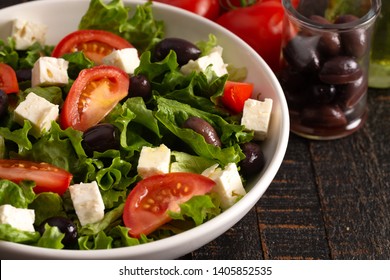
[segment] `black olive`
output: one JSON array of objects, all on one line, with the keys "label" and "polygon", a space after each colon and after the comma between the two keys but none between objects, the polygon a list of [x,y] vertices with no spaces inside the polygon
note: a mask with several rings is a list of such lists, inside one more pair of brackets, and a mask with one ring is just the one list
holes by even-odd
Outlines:
[{"label": "black olive", "polygon": [[294,71],[291,67],[287,67],[282,70],[279,74],[278,78],[281,84],[287,101],[290,109],[299,109],[307,103],[309,99],[308,95],[308,91],[302,86],[308,83],[307,75],[303,74],[304,73]]},{"label": "black olive", "polygon": [[318,46],[320,38],[319,36],[309,36],[311,37],[297,35],[293,39],[289,41],[285,48],[283,49],[283,53],[284,57],[288,63],[298,71],[304,71],[308,72],[317,71],[320,67],[320,55],[318,50]]},{"label": "black olive", "polygon": [[333,101],[336,95],[337,91],[337,89],[335,85],[321,83],[320,82],[316,84],[313,84],[311,89],[309,89],[311,93],[310,100],[313,104],[327,104]]},{"label": "black olive", "polygon": [[53,227],[54,226],[58,227],[58,228],[60,232],[65,234],[64,238],[62,240],[63,245],[67,248],[69,248],[76,244],[78,235],[77,228],[75,224],[69,219],[64,217],[57,216],[55,217],[51,217],[42,222],[37,228],[37,231],[42,235],[45,231],[45,225],[47,224]]},{"label": "black olive", "polygon": [[307,107],[302,110],[301,115],[301,120],[304,125],[312,126],[327,127],[344,127],[348,122],[344,113],[340,107],[336,105],[331,105],[327,104],[329,105],[313,106]]},{"label": "black olive", "polygon": [[264,155],[260,146],[260,145],[254,142],[249,142],[241,145],[242,152],[244,153],[246,157],[239,164],[241,169],[240,170],[243,175],[243,176],[247,178],[259,173],[264,167],[265,163],[265,160]]},{"label": "black olive", "polygon": [[28,81],[31,80],[32,74],[32,69],[20,69],[15,71],[16,73],[17,78],[18,82]]},{"label": "black olive", "polygon": [[8,99],[9,99],[7,94],[2,90],[0,90],[0,118],[6,115],[8,111],[8,106],[9,102]]},{"label": "black olive", "polygon": [[101,152],[111,149],[119,149],[119,131],[114,125],[106,123],[102,123],[94,126],[86,130],[83,134],[83,139],[82,144],[84,149],[88,155],[92,155],[94,151]]},{"label": "black olive", "polygon": [[150,83],[146,76],[140,74],[138,75],[132,76],[130,79],[129,93],[129,97],[141,97],[145,100],[143,101],[147,101],[151,98],[152,92],[152,88]]},{"label": "black olive", "polygon": [[192,43],[184,39],[178,38],[166,38],[162,40],[155,46],[153,58],[157,61],[161,61],[168,55],[171,50],[175,51],[177,57],[177,61],[180,66],[187,64],[189,60],[195,60],[200,57],[201,52],[199,48]]},{"label": "black olive", "polygon": [[[349,31],[345,31],[340,33],[341,42],[346,55],[350,55],[359,58],[361,57],[368,51],[370,34],[367,34],[366,28],[357,28]],[[334,23],[337,24],[342,24],[357,21],[359,18],[353,15],[342,15],[337,18]]]},{"label": "black olive", "polygon": [[202,135],[207,143],[219,147],[222,145],[219,137],[217,133],[213,127],[206,121],[201,118],[195,116],[191,116],[193,117],[190,117],[184,122],[183,127],[185,128],[189,128]]},{"label": "black olive", "polygon": [[[325,56],[334,56],[339,54],[341,50],[341,42],[339,34],[337,32],[329,31],[322,31],[317,33],[321,35],[321,37],[318,44],[318,49],[321,54]],[[322,25],[330,24],[332,23],[325,18],[321,16],[315,15],[313,15],[309,18],[314,22]],[[313,35],[315,34],[310,34]]]},{"label": "black olive", "polygon": [[335,85],[351,83],[359,79],[363,76],[363,72],[360,66],[356,60],[351,57],[345,56],[337,56],[325,62],[319,73],[319,77],[322,82]]},{"label": "black olive", "polygon": [[368,80],[366,76],[362,75],[360,78],[353,82],[345,85],[340,86],[339,90],[340,94],[338,94],[338,98],[340,103],[343,108],[348,109],[353,108],[365,95],[367,91],[368,87]]}]

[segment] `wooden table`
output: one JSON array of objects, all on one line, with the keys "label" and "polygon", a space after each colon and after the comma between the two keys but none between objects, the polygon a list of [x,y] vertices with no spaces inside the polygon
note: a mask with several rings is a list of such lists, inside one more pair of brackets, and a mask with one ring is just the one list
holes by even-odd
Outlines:
[{"label": "wooden table", "polygon": [[[344,139],[329,141],[315,141],[307,140],[291,134],[287,151],[282,166],[269,188],[253,209],[237,224],[223,235],[201,248],[183,257],[182,259],[352,259],[390,259],[390,90],[377,90],[369,89],[369,120],[360,131]],[[0,8],[27,1],[28,0],[1,0]]]}]

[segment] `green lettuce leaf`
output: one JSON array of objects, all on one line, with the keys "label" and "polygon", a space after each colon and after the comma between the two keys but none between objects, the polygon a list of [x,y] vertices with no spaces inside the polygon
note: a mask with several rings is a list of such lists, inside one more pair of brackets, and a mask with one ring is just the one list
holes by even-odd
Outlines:
[{"label": "green lettuce leaf", "polygon": [[11,131],[8,127],[0,127],[0,136],[1,136],[6,140],[11,141],[17,144],[18,148],[18,153],[22,153],[28,151],[32,149],[32,143],[29,138],[28,135],[29,132],[32,127],[31,123],[28,121],[24,121],[24,124],[22,128]]},{"label": "green lettuce leaf", "polygon": [[55,193],[47,192],[42,193],[38,194],[29,206],[29,208],[35,210],[35,220],[34,224],[39,225],[46,219],[51,217],[58,216],[67,217],[66,213],[63,206],[63,201],[60,195]]},{"label": "green lettuce leaf", "polygon": [[62,95],[62,91],[60,87],[54,86],[48,86],[46,87],[37,87],[27,88],[24,92],[24,94],[19,96],[25,97],[28,94],[32,92],[33,92],[37,95],[56,105],[62,106],[62,105],[64,101]]},{"label": "green lettuce leaf", "polygon": [[[160,122],[175,135],[183,141],[193,150],[196,155],[215,160],[223,166],[229,163],[233,162],[237,163],[245,157],[239,145],[241,143],[249,141],[253,138],[253,134],[245,132],[243,126],[239,125],[230,124],[220,116],[199,110],[188,105],[172,100],[166,99],[161,97],[157,99],[158,106],[158,110],[155,115]],[[213,126],[216,130],[225,148],[221,148],[207,143],[203,136],[191,129],[182,128],[183,123],[191,116],[196,116],[202,118]]]},{"label": "green lettuce leaf", "polygon": [[46,46],[48,45],[43,46],[38,43],[35,43],[26,50],[24,51],[19,51],[15,49],[15,44],[14,40],[10,37],[7,42],[0,40],[0,61],[9,65],[15,70],[22,69],[31,69],[38,58],[42,56],[50,56],[54,46]]},{"label": "green lettuce leaf", "polygon": [[99,222],[91,224],[88,224],[84,226],[79,230],[79,234],[82,235],[95,235],[105,230],[111,225],[117,221],[122,218],[122,215],[124,207],[124,203],[121,204],[121,205],[114,209],[106,213],[105,214],[103,220]]},{"label": "green lettuce leaf", "polygon": [[28,244],[32,244],[36,243],[39,239],[41,235],[37,232],[22,231],[14,228],[11,225],[7,224],[0,224],[0,240],[8,241],[18,243]]},{"label": "green lettuce leaf", "polygon": [[152,48],[164,35],[164,23],[161,21],[155,20],[152,11],[152,2],[147,2],[143,5],[138,5],[134,14],[130,18],[129,13],[129,8],[124,6],[122,0],[112,0],[111,2],[105,3],[100,0],[91,0],[88,10],[82,18],[79,24],[79,29],[98,29],[112,32],[126,39],[141,52]]},{"label": "green lettuce leaf", "polygon": [[207,159],[203,158],[203,157],[191,155],[187,153],[175,151],[171,152],[172,159],[170,168],[170,172],[188,172],[200,174],[206,169],[213,165],[217,163],[215,160]]},{"label": "green lettuce leaf", "polygon": [[68,71],[68,74],[69,78],[75,80],[78,76],[81,70],[95,66],[94,62],[87,58],[84,54],[84,52],[74,52],[72,53],[68,53],[63,55],[62,58],[68,61],[69,63],[67,73]]},{"label": "green lettuce leaf", "polygon": [[23,153],[23,157],[39,162],[46,162],[67,170],[73,174],[77,174],[85,171],[80,164],[80,160],[82,157],[86,157],[85,152],[81,145],[82,137],[82,132],[69,128],[62,130],[59,125],[59,124],[53,121],[50,132],[44,135],[35,142],[30,150]]},{"label": "green lettuce leaf", "polygon": [[36,244],[39,247],[49,248],[56,249],[63,249],[64,245],[62,244],[62,240],[65,236],[65,234],[61,232],[58,228],[59,227],[53,226],[53,227],[47,224],[45,224],[45,230],[43,234]]},{"label": "green lettuce leaf", "polygon": [[143,244],[154,241],[153,239],[148,238],[144,235],[141,235],[140,238],[136,238],[130,237],[128,233],[129,229],[125,227],[119,225],[115,227],[110,231],[110,236],[114,238],[113,247],[117,248],[118,247],[124,247],[133,246],[141,244]]},{"label": "green lettuce leaf", "polygon": [[194,221],[196,226],[200,225],[205,221],[210,219],[218,215],[221,212],[218,201],[210,195],[203,195],[201,196],[195,196],[186,202],[179,205],[180,207],[180,212],[176,212],[168,211],[169,216],[173,219],[185,220],[186,218],[190,218]]},{"label": "green lettuce leaf", "polygon": [[111,249],[112,247],[113,238],[109,236],[107,236],[103,230],[95,235],[91,236],[81,236],[78,240],[78,242],[80,250],[88,250],[107,249]]},{"label": "green lettuce leaf", "polygon": [[29,204],[33,201],[35,197],[35,193],[33,191],[34,183],[30,181],[23,181],[18,184],[12,182],[8,180],[0,179],[0,205],[9,204],[17,208],[28,208]]}]

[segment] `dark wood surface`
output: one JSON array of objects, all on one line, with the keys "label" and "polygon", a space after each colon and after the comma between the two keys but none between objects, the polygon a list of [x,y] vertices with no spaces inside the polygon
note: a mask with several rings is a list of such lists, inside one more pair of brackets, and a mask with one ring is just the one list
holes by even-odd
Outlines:
[{"label": "dark wood surface", "polygon": [[[253,209],[238,223],[224,234],[205,246],[181,258],[184,259],[317,259],[342,259],[346,260],[357,259],[390,259],[390,90],[378,90],[370,89],[368,94],[369,110],[369,119],[361,130],[350,136],[339,140],[325,141],[306,140],[291,133],[287,151],[281,167],[269,188]],[[0,0],[0,8],[27,1],[28,0]]]}]

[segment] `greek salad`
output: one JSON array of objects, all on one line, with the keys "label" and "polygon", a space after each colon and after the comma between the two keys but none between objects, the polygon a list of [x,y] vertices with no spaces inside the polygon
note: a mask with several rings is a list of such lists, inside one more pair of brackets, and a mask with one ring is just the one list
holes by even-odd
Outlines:
[{"label": "greek salad", "polygon": [[7,41],[0,41],[0,240],[56,249],[76,249],[80,250],[105,249],[137,245],[172,236],[206,222],[230,207],[246,194],[245,185],[248,179],[261,171],[265,162],[260,143],[266,138],[272,109],[272,99],[254,100],[253,84],[245,82],[246,70],[235,68],[223,59],[223,46],[218,45],[218,38],[211,34],[202,41],[192,42],[179,38],[165,37],[164,24],[153,17],[153,4],[148,1],[132,10],[118,0],[105,3],[101,0],[91,0],[88,10],[80,20],[79,29],[67,35],[56,46],[45,45],[45,33],[50,26],[15,18],[12,32]]}]

